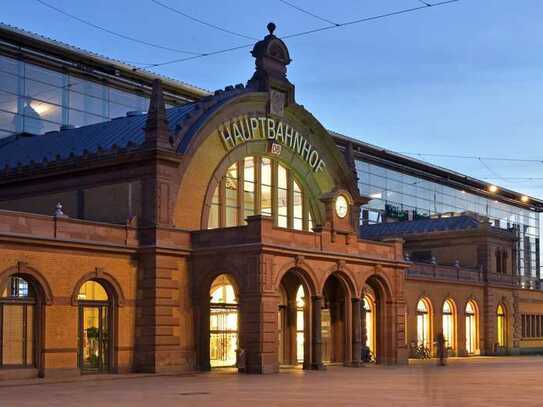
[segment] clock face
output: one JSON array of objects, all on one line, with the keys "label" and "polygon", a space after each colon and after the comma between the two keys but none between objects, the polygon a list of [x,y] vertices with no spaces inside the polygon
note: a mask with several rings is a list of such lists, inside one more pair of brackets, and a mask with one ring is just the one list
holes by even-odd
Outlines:
[{"label": "clock face", "polygon": [[348,204],[347,199],[342,195],[338,195],[335,202],[335,207],[336,213],[338,217],[343,218],[347,215],[348,209]]}]

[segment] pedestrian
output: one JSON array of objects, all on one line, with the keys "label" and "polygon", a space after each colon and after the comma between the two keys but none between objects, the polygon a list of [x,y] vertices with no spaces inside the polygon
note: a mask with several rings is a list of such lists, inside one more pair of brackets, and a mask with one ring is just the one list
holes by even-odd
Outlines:
[{"label": "pedestrian", "polygon": [[444,336],[442,332],[441,332],[436,335],[437,352],[439,360],[439,364],[440,366],[444,366],[446,365],[447,353],[446,341]]}]

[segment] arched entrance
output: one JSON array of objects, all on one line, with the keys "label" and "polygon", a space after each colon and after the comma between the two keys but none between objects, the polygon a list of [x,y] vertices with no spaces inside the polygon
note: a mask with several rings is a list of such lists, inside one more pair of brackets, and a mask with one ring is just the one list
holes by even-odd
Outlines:
[{"label": "arched entrance", "polygon": [[322,357],[323,363],[340,363],[346,361],[345,355],[347,350],[346,339],[346,330],[348,326],[346,315],[347,315],[347,308],[348,290],[343,280],[333,273],[326,280],[323,290],[323,306],[321,312]]},{"label": "arched entrance", "polygon": [[429,352],[431,352],[431,347],[432,343],[431,338],[431,309],[429,300],[425,298],[421,298],[418,302],[416,311],[417,319],[417,346],[422,347]]},{"label": "arched entrance", "polygon": [[113,356],[113,315],[112,298],[105,288],[99,281],[93,280],[89,280],[82,284],[77,297],[78,303],[79,324],[78,325],[78,365],[82,372],[87,373],[101,373],[111,371]]},{"label": "arched entrance", "polygon": [[23,368],[34,367],[37,361],[36,352],[39,335],[38,330],[37,305],[39,301],[37,291],[32,281],[19,275],[12,275],[6,279],[0,288],[0,368],[11,367]]},{"label": "arched entrance", "polygon": [[442,330],[445,341],[446,348],[454,352],[456,349],[456,309],[455,304],[452,299],[448,299],[444,301],[442,308]]},{"label": "arched entrance", "polygon": [[236,354],[238,347],[239,340],[238,333],[238,298],[231,278],[224,274],[216,277],[211,286],[210,293],[209,342],[210,367],[232,367],[236,365]]},{"label": "arched entrance", "polygon": [[309,289],[301,276],[297,270],[290,270],[285,274],[281,280],[280,289],[281,298],[278,313],[278,359],[279,365],[288,366],[303,364],[304,368],[308,368],[310,363],[310,338],[309,334],[310,320],[310,305],[311,297]]},{"label": "arched entrance", "polygon": [[370,352],[369,356],[373,362],[375,361],[377,352],[377,340],[376,336],[377,332],[376,309],[375,295],[373,294],[373,290],[369,289],[363,297],[363,308],[365,316],[362,322],[364,324],[365,322],[365,332],[366,342],[365,344]]},{"label": "arched entrance", "polygon": [[[378,276],[371,276],[366,282],[362,294],[363,301],[362,302],[362,361],[374,361],[377,363],[383,363],[388,356],[387,351],[391,338],[387,337],[384,332],[387,321],[386,310],[386,302],[389,295],[388,287],[383,279]],[[370,358],[364,356],[364,349],[371,351]]]},{"label": "arched entrance", "polygon": [[477,341],[478,334],[477,330],[478,322],[478,307],[473,301],[469,301],[466,305],[465,313],[466,335],[466,353],[470,355],[478,353],[478,339]]},{"label": "arched entrance", "polygon": [[497,331],[496,339],[496,343],[498,347],[504,349],[507,345],[507,340],[506,325],[507,327],[506,318],[506,314],[505,307],[501,304],[497,305],[496,318],[496,333]]}]

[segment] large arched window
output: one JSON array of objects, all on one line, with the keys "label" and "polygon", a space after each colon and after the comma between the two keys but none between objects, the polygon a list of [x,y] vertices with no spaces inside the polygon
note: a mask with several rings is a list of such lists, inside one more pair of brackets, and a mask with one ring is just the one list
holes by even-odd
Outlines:
[{"label": "large arched window", "polygon": [[35,346],[34,342],[35,322],[35,306],[36,302],[35,291],[30,282],[21,277],[15,276],[10,276],[0,288],[0,367],[31,367],[35,364],[34,357],[34,350]]},{"label": "large arched window", "polygon": [[505,308],[500,303],[497,308],[497,345],[501,347],[506,347],[506,317]]},{"label": "large arched window", "polygon": [[221,367],[234,366],[236,363],[236,353],[238,346],[238,302],[234,288],[232,283],[227,275],[220,275],[213,282],[210,293],[210,363],[211,367]]},{"label": "large arched window", "polygon": [[209,209],[208,220],[208,228],[230,227],[244,225],[247,217],[257,214],[272,216],[277,226],[299,230],[312,230],[313,224],[307,197],[304,193],[300,183],[291,171],[277,161],[267,157],[250,156],[233,164],[229,167],[213,193]]},{"label": "large arched window", "polygon": [[446,343],[446,347],[449,348],[454,349],[455,345],[455,324],[454,305],[451,300],[447,300],[443,303],[442,314],[442,325],[443,333]]},{"label": "large arched window", "polygon": [[85,372],[106,372],[110,370],[112,359],[112,314],[111,299],[106,290],[99,281],[89,280],[84,283],[80,288],[78,295],[79,313],[79,365],[81,370]]},{"label": "large arched window", "polygon": [[417,305],[417,341],[418,345],[430,349],[431,344],[430,333],[430,309],[429,302],[425,299],[420,299]]},{"label": "large arched window", "polygon": [[467,354],[474,354],[478,351],[477,340],[477,306],[471,301],[469,301],[466,306],[465,312],[466,318],[466,350]]}]

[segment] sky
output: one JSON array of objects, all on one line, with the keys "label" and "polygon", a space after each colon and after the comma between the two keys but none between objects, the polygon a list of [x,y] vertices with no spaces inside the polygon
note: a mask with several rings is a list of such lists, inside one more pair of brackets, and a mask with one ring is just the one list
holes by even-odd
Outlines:
[{"label": "sky", "polygon": [[[296,101],[304,105],[325,127],[393,151],[415,154],[417,158],[533,196],[543,199],[543,102],[543,0],[461,0],[454,3],[372,21],[328,30],[285,40],[293,60],[288,69],[289,80],[296,85]],[[239,34],[226,33],[191,20],[150,0],[41,0],[68,13],[113,31],[175,50],[160,49],[120,38],[77,21],[41,4],[38,0],[3,0],[0,21],[110,57],[137,64],[158,63],[188,57],[183,51],[202,53],[253,43],[267,34],[266,25],[272,20],[277,26],[275,35],[280,36],[323,27],[329,24],[289,6],[280,0],[201,0],[197,1],[157,0],[169,7]],[[152,68],[156,72],[210,90],[248,81],[254,70],[254,61],[247,47],[235,51]],[[287,0],[293,4],[336,24],[423,5],[420,0]],[[535,160],[539,162],[484,159],[485,157]],[[483,158],[448,158],[433,156],[442,154]]]}]

